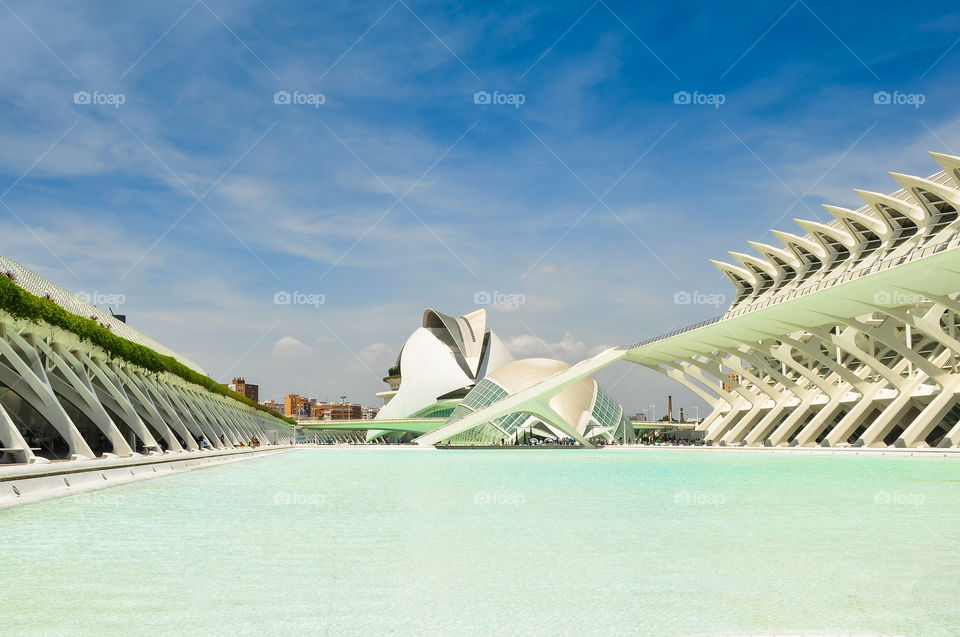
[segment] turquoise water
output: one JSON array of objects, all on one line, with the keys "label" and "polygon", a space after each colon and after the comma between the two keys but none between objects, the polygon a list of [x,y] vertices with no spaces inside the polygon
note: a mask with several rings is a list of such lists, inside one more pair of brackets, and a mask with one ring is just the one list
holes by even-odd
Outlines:
[{"label": "turquoise water", "polygon": [[680,451],[456,451],[333,448],[303,450],[0,511],[0,555],[3,571],[0,625],[4,634],[172,635],[179,634],[596,634],[683,635],[705,632],[789,629],[871,630],[910,635],[960,635],[960,462],[943,459],[758,455]]}]

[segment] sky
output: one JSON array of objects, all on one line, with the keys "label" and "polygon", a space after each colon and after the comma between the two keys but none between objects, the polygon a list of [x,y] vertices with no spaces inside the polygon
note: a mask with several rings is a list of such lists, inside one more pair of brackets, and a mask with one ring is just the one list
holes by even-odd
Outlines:
[{"label": "sky", "polygon": [[[518,357],[543,356],[574,362],[613,345],[625,345],[723,313],[733,288],[707,259],[731,260],[726,251],[749,251],[748,239],[776,243],[768,229],[798,230],[792,218],[827,220],[822,203],[859,208],[853,187],[886,192],[897,189],[887,170],[926,176],[939,170],[926,151],[960,154],[960,117],[954,107],[960,60],[960,7],[935,1],[906,11],[902,3],[807,0],[742,3],[527,2],[431,3],[410,0],[318,3],[179,0],[145,3],[0,0],[0,251],[66,288],[127,316],[130,324],[195,361],[220,383],[239,375],[260,386],[261,400],[291,393],[377,405],[385,373],[427,307],[456,316],[486,306],[489,325]],[[706,405],[654,371],[619,362],[595,377],[629,412],[665,410],[667,393],[690,412]]]}]

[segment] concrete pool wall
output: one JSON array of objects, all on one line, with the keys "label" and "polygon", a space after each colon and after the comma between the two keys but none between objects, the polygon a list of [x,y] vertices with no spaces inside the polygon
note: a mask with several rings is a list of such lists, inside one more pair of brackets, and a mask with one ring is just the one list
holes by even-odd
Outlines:
[{"label": "concrete pool wall", "polygon": [[291,451],[293,447],[271,447],[255,449],[233,449],[171,453],[123,458],[101,458],[94,460],[51,462],[46,464],[16,465],[0,467],[0,509],[51,498],[91,492],[113,486],[204,468]]}]

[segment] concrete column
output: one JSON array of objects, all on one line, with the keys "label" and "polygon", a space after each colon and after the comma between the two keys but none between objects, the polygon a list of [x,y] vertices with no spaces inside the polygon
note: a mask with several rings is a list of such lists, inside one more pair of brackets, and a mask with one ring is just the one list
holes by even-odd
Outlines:
[{"label": "concrete column", "polygon": [[31,462],[35,456],[33,452],[29,447],[16,425],[0,404],[0,444],[2,442],[3,452],[8,453],[18,462]]},{"label": "concrete column", "polygon": [[724,415],[720,409],[716,409],[710,414],[701,427],[706,432],[704,437],[707,442],[721,442],[728,429],[749,415],[752,410],[758,410],[762,408],[768,399],[760,395],[759,391],[752,390],[740,381],[726,378],[722,373],[723,365],[718,354],[716,358],[704,357],[706,361],[695,357],[684,361],[690,371],[694,368],[705,374],[713,376],[721,383],[726,383],[732,390],[726,399],[731,409]]},{"label": "concrete column", "polygon": [[[835,363],[832,358],[825,357],[819,347],[819,343],[828,344],[849,354],[839,343],[843,335],[851,342],[856,331],[848,327],[840,336],[821,330],[811,330],[812,340],[798,352],[807,355],[814,363],[828,366],[832,371],[829,377],[822,379],[819,372],[800,365],[796,368],[798,372],[811,379],[815,378],[823,393],[819,396],[827,399],[814,416],[794,437],[794,443],[799,446],[807,445],[816,439],[825,424],[832,418],[846,400],[848,392],[857,391],[863,400],[874,384],[857,376],[853,370]],[[801,418],[817,407],[815,400],[807,400],[770,436],[770,444],[775,446],[786,444]],[[801,342],[788,337],[786,341],[793,350]]]},{"label": "concrete column", "polygon": [[112,370],[121,382],[122,388],[138,402],[144,411],[143,416],[159,431],[169,427],[171,431],[175,429],[177,434],[183,439],[186,450],[194,451],[199,448],[194,437],[186,427],[179,419],[171,420],[169,425],[154,403],[132,376],[119,366],[111,366]]},{"label": "concrete column", "polygon": [[[223,432],[219,422],[208,420],[201,412],[198,418],[198,413],[186,402],[176,388],[162,378],[155,381],[158,391],[162,392],[165,398],[185,423],[187,423],[191,431],[202,431],[209,442],[214,448],[226,448],[225,444],[220,441],[219,437]],[[206,432],[212,432],[212,437]]]},{"label": "concrete column", "polygon": [[[133,408],[125,394],[117,388],[100,367],[88,356],[61,346],[57,345],[57,350],[60,354],[76,371],[77,375],[83,378],[99,403],[107,407],[112,407],[114,413],[140,440],[145,450],[150,451],[160,451],[160,446],[145,424]],[[99,386],[94,380],[99,380]]]},{"label": "concrete column", "polygon": [[211,437],[215,433],[210,429],[205,429],[202,424],[184,422],[170,401],[163,388],[152,378],[148,377],[139,370],[131,370],[129,374],[130,378],[141,386],[150,397],[172,427],[188,433],[192,437],[199,438],[202,434],[213,445]]},{"label": "concrete column", "polygon": [[[89,371],[100,380],[103,389],[93,384],[101,400],[114,407],[114,411],[120,415],[131,428],[142,427],[146,441],[147,437],[156,441],[146,425],[148,421],[166,442],[168,450],[176,452],[183,451],[183,447],[173,431],[163,420],[158,413],[154,415],[155,409],[145,396],[141,395],[139,389],[132,385],[128,385],[126,380],[107,361],[84,354],[82,361]],[[135,399],[147,415],[142,418],[134,403]]]},{"label": "concrete column", "polygon": [[94,453],[68,416],[51,388],[44,366],[32,344],[19,335],[16,330],[0,323],[0,359],[7,361],[10,367],[0,364],[0,380],[13,389],[48,421],[67,443],[70,453],[88,458],[94,458]]},{"label": "concrete column", "polygon": [[[104,434],[111,444],[113,453],[120,457],[129,457],[133,450],[102,405],[85,375],[82,379],[65,359],[64,356],[42,340],[37,338],[36,345],[53,367],[48,375],[48,380],[56,393],[68,400],[78,409]],[[59,378],[54,370],[60,373]]]},{"label": "concrete column", "polygon": [[[894,348],[918,368],[912,377],[905,379],[901,378],[898,385],[899,394],[881,413],[875,421],[871,423],[860,437],[857,443],[875,447],[885,447],[884,439],[891,429],[898,424],[900,416],[913,406],[917,390],[929,377],[938,383],[941,392],[953,393],[948,388],[953,385],[949,372],[941,368],[944,362],[949,363],[952,355],[949,349],[936,356],[933,362],[925,359],[912,349],[887,332],[880,330],[877,335],[878,340]],[[898,316],[883,311],[896,320],[908,319],[904,323],[920,330],[909,313],[895,311]],[[937,310],[935,305],[927,314],[935,314],[938,321],[943,309]],[[894,322],[888,319],[884,325]]]},{"label": "concrete column", "polygon": [[[183,401],[192,408],[195,413],[211,427],[218,428],[229,446],[236,446],[236,434],[234,428],[228,424],[228,420],[218,413],[218,402],[212,399],[206,401],[192,392],[187,392],[183,388],[171,385],[169,388],[171,392],[179,394]],[[222,446],[218,438],[215,445]]]}]

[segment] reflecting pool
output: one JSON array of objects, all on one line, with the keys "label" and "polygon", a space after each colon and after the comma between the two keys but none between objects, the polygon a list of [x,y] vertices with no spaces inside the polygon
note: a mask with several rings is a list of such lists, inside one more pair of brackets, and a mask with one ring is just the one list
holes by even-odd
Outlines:
[{"label": "reflecting pool", "polygon": [[444,451],[401,448],[329,448],[301,450],[0,511],[0,556],[4,571],[0,612],[4,634],[457,634],[682,635],[727,631],[807,629],[868,630],[914,636],[960,634],[960,462],[951,459],[753,454],[672,450],[508,450]]}]

